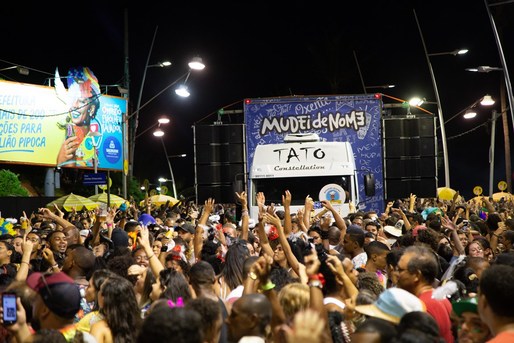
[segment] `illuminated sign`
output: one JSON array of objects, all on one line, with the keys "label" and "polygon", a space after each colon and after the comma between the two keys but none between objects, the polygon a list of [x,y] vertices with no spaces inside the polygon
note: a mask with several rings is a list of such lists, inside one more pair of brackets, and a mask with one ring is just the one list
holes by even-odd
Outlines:
[{"label": "illuminated sign", "polygon": [[[68,89],[56,82],[56,87],[41,86],[5,81],[0,81],[0,161],[35,165],[86,168],[92,168],[95,155],[98,162],[97,169],[123,170],[123,115],[127,110],[127,100],[120,97],[101,95],[96,83],[90,81],[82,82],[80,68],[77,74],[73,74],[71,69],[68,78]],[[75,87],[70,80],[70,74],[77,81]],[[87,75],[88,68],[82,68]],[[90,82],[89,88],[84,86]]]}]

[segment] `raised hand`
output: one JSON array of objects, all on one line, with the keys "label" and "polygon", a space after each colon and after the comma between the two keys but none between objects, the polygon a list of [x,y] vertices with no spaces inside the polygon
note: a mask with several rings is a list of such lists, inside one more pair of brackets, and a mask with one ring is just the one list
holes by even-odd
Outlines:
[{"label": "raised hand", "polygon": [[259,207],[260,206],[265,206],[265,196],[263,192],[258,192],[256,196],[256,201]]},{"label": "raised hand", "polygon": [[213,198],[208,198],[204,203],[204,209],[205,213],[209,213],[208,214],[212,213],[213,210],[215,205],[215,199]]},{"label": "raised hand", "polygon": [[245,208],[247,208],[247,195],[245,191],[243,191],[240,193],[235,192],[236,195],[240,202],[242,207]]},{"label": "raised hand", "polygon": [[290,191],[288,190],[286,190],[284,194],[283,196],[282,194],[282,203],[284,207],[289,207],[291,204],[292,197]]},{"label": "raised hand", "polygon": [[281,225],[281,221],[275,213],[265,213],[263,218],[265,221],[265,222],[273,225],[276,227],[280,226]]}]

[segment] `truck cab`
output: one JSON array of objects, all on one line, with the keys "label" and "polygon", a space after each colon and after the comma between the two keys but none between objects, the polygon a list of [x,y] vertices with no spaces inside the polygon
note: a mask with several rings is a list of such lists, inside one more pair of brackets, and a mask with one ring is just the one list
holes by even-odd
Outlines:
[{"label": "truck cab", "polygon": [[349,142],[331,142],[321,141],[316,134],[296,134],[286,136],[283,143],[258,145],[255,152],[249,175],[249,190],[248,203],[251,218],[258,220],[258,207],[255,201],[257,193],[263,192],[266,199],[266,204],[274,203],[277,210],[283,210],[282,197],[287,189],[292,193],[291,214],[295,213],[305,205],[305,197],[309,196],[315,201],[315,214],[322,209],[321,200],[329,200],[334,208],[344,217],[349,213],[349,202],[359,204],[358,181],[353,151]]}]

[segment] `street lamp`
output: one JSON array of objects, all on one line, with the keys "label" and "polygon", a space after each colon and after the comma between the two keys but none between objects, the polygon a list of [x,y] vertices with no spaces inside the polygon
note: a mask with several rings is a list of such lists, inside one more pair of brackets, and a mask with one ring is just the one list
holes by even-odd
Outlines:
[{"label": "street lamp", "polygon": [[[171,87],[176,84],[181,80],[185,78],[187,82],[192,70],[202,70],[206,67],[202,59],[197,56],[192,58],[192,59],[188,64],[189,70],[180,76],[174,81],[169,84],[156,94],[143,104],[141,104],[142,97],[142,93],[146,76],[147,69],[150,67],[163,67],[171,65],[171,62],[164,62],[153,65],[149,65],[149,61],[157,31],[157,28],[156,28],[148,56],[147,62],[145,66],[136,109],[127,119],[128,120],[134,117],[132,130],[131,131],[132,137],[137,137],[136,133],[138,124],[138,116],[140,111],[152,101]],[[133,176],[133,170],[135,147],[135,139],[132,139],[130,143],[131,146],[129,150],[129,175]],[[189,92],[187,92],[187,96],[189,96]]]},{"label": "street lamp", "polygon": [[369,86],[365,86],[365,89],[386,89],[395,88],[395,85],[393,84],[384,84],[382,85],[377,85]]},{"label": "street lamp", "polygon": [[[490,166],[489,175],[489,194],[491,197],[494,192],[493,187],[494,173],[495,151],[495,140],[496,120],[502,115],[496,112],[494,109],[491,114],[491,139],[489,153],[489,162]],[[482,106],[491,106],[496,102],[489,95],[485,95],[480,102]],[[474,116],[468,116],[464,115],[464,118],[468,119],[470,118],[474,118]],[[475,115],[476,117],[476,112]]]},{"label": "street lamp", "polygon": [[141,107],[141,103],[143,90],[145,82],[147,70],[153,67],[166,67],[171,66],[172,63],[168,61],[160,62],[154,64],[150,64],[150,59],[158,29],[157,25],[152,39],[143,74],[140,88],[139,89],[139,93],[136,110],[131,116],[134,116],[133,120],[133,124],[130,131],[131,136],[134,139],[130,139],[129,158],[129,176],[132,177],[133,173],[134,148],[135,146],[135,138],[137,130],[138,122],[139,111]]},{"label": "street lamp", "polygon": [[445,52],[429,54],[427,50],[426,46],[420,25],[415,10],[413,10],[418,29],[421,39],[430,74],[435,95],[438,109],[438,117],[440,124],[441,136],[443,151],[443,155],[445,178],[445,186],[450,187],[449,163],[448,156],[446,133],[445,129],[443,113],[441,103],[433,69],[430,60],[430,56],[445,55],[451,55],[464,54],[469,51],[466,49],[460,49],[449,52]]},{"label": "street lamp", "polygon": [[135,139],[139,138],[142,135],[157,126],[157,128],[153,133],[154,136],[159,137],[163,135],[164,135],[164,133],[160,127],[163,123],[164,125],[170,123],[170,119],[168,117],[164,116],[163,116],[159,118],[156,123],[155,123],[143,131],[136,135]]},{"label": "street lamp", "polygon": [[[504,146],[505,154],[505,166],[507,185],[507,191],[511,192],[512,188],[511,171],[512,171],[511,162],[511,155],[510,138],[508,125],[507,111],[505,101],[505,96],[506,84],[510,86],[510,81],[509,77],[504,75],[504,79],[505,83],[500,83],[501,109],[501,113],[503,125]],[[479,66],[474,68],[466,68],[466,71],[476,72],[483,73],[488,73],[492,71],[502,71],[505,75],[504,68],[485,66]],[[512,89],[511,92],[507,91],[508,95],[509,105],[512,110],[513,106]],[[514,111],[511,110],[511,116]]]}]

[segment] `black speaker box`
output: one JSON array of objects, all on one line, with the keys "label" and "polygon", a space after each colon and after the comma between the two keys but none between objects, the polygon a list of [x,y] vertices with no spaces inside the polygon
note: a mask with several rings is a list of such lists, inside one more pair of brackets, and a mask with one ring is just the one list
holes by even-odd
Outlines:
[{"label": "black speaker box", "polygon": [[218,184],[216,185],[196,185],[197,203],[202,205],[209,198],[214,198],[216,203],[228,204],[231,203],[236,203],[235,193],[235,189],[233,184]]},{"label": "black speaker box", "polygon": [[384,178],[397,178],[422,177],[433,177],[437,175],[436,170],[436,164],[435,159],[432,155],[431,157],[422,157],[402,159],[385,159]]},{"label": "black speaker box", "polygon": [[395,116],[383,119],[383,138],[410,137],[434,137],[435,133],[435,116],[416,116],[414,117]]},{"label": "black speaker box", "polygon": [[208,144],[237,143],[241,144],[245,142],[245,135],[244,124],[223,124],[219,125],[194,125],[195,140],[195,144]]},{"label": "black speaker box", "polygon": [[207,164],[203,165],[197,164],[196,167],[196,183],[199,184],[228,183],[232,183],[242,175],[244,174],[244,163],[216,164]]},{"label": "black speaker box", "polygon": [[394,158],[403,157],[410,156],[408,157],[429,156],[435,156],[436,152],[436,142],[434,136],[430,137],[423,137],[411,138],[407,137],[399,138],[385,138],[384,141],[385,148],[384,155],[385,158]]},{"label": "black speaker box", "polygon": [[214,143],[210,144],[195,145],[196,164],[222,163],[244,163],[246,159],[245,158],[245,145],[242,143]]},{"label": "black speaker box", "polygon": [[384,184],[385,198],[388,202],[397,199],[409,198],[410,193],[416,194],[417,198],[435,198],[437,195],[437,178],[426,178],[410,179],[404,178],[406,179],[385,179]]}]

